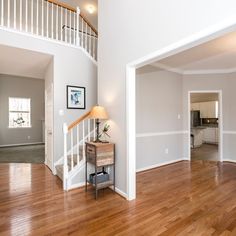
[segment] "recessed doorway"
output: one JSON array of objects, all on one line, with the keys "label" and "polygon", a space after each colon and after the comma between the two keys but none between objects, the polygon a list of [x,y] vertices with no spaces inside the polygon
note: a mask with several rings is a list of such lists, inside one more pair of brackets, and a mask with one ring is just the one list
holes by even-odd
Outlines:
[{"label": "recessed doorway", "polygon": [[222,129],[222,114],[221,91],[189,91],[189,131],[190,137],[189,148],[189,159],[192,161],[198,160],[211,161],[222,161],[221,149],[222,151],[222,135],[221,137]]}]

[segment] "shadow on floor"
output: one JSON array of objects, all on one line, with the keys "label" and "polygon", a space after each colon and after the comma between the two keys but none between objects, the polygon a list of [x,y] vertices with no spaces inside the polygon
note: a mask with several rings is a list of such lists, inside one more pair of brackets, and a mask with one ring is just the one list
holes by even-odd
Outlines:
[{"label": "shadow on floor", "polygon": [[45,159],[45,145],[29,145],[27,146],[5,147],[0,148],[0,163],[44,163]]}]

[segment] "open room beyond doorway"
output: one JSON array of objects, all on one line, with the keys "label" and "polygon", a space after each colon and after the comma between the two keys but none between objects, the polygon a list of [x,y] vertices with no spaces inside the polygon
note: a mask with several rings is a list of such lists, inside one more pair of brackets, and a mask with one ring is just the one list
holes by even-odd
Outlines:
[{"label": "open room beyond doorway", "polygon": [[221,91],[219,92],[195,91],[197,92],[191,91],[189,94],[189,112],[190,136],[190,146],[191,150],[189,152],[191,156],[191,161],[199,160],[212,161],[221,161],[222,159],[221,153],[222,147],[222,135],[221,137],[222,129],[222,111],[222,95]]},{"label": "open room beyond doorway", "polygon": [[[236,47],[235,43],[236,33],[231,29],[226,27],[220,30],[216,33],[209,33],[209,36],[204,36],[193,39],[192,43],[179,42],[179,46],[173,45],[156,53],[156,61],[153,56],[144,58],[132,63],[127,66],[127,104],[129,112],[128,117],[128,155],[128,199],[134,199],[136,190],[134,182],[136,178],[134,172],[146,170],[179,161],[190,160],[190,124],[189,91],[195,92],[199,91],[220,93],[219,100],[219,104],[223,104],[219,108],[221,112],[219,123],[221,126],[219,138],[220,143],[219,150],[218,161],[230,161],[234,162],[235,151],[233,142],[235,137],[234,125],[235,113],[233,100],[235,99],[236,71],[235,58],[236,60]],[[136,103],[136,110],[130,107]],[[133,134],[136,133],[135,142]],[[137,88],[135,92],[133,88]]]},{"label": "open room beyond doorway", "polygon": [[51,113],[45,105],[47,102],[47,96],[45,102],[45,97],[48,86],[47,85],[49,77],[53,79],[48,72],[49,65],[52,60],[50,55],[43,54],[18,48],[9,47],[4,45],[0,45],[0,111],[1,115],[0,128],[0,163],[46,163],[47,159],[45,161],[45,142],[48,147],[47,136],[45,134],[45,130],[48,125],[48,121],[45,122],[45,112],[47,115]]}]

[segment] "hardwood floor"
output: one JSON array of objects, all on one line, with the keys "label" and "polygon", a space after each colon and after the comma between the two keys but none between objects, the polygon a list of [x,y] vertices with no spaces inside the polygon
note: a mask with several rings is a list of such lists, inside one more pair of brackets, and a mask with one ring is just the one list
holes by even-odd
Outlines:
[{"label": "hardwood floor", "polygon": [[219,156],[218,145],[210,144],[204,144],[200,147],[196,147],[198,148],[191,149],[191,160],[204,160],[213,161],[217,161],[219,160]]},{"label": "hardwood floor", "polygon": [[195,236],[219,235],[223,236],[230,235],[236,235],[236,165],[231,163],[224,163],[197,161],[190,163],[185,161],[144,172],[137,174],[137,200],[129,202],[108,189],[99,193],[99,197],[96,202],[91,190],[85,193],[83,188],[66,192],[62,192],[60,179],[52,175],[45,165],[37,164],[0,164],[0,235],[87,235],[146,235],[188,235]]}]

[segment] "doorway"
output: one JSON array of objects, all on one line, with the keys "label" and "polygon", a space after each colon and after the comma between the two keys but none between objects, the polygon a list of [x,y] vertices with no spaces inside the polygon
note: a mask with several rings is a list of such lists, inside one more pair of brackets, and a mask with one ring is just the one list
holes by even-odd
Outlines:
[{"label": "doorway", "polygon": [[222,94],[221,91],[189,91],[189,111],[188,109],[189,117],[189,131],[190,137],[189,150],[190,160],[193,161],[197,160],[212,161],[222,161],[221,149],[222,151],[222,139],[221,135],[222,131],[222,102],[221,104],[222,98],[221,99]]}]

